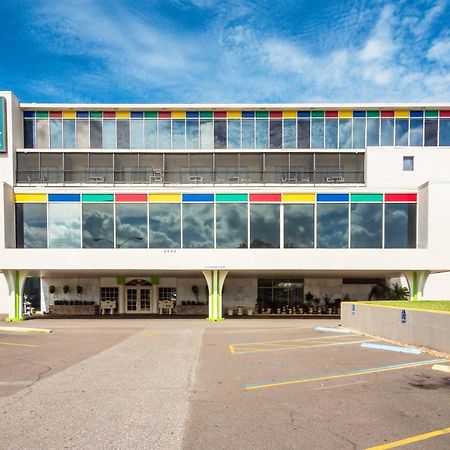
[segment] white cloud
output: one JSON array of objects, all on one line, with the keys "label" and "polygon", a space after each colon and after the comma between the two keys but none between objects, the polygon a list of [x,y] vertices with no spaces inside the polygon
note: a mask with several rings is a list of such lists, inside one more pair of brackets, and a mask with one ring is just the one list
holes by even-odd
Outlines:
[{"label": "white cloud", "polygon": [[431,60],[433,60],[441,64],[450,64],[450,38],[443,38],[433,42],[433,44],[430,48],[427,53],[427,57]]}]

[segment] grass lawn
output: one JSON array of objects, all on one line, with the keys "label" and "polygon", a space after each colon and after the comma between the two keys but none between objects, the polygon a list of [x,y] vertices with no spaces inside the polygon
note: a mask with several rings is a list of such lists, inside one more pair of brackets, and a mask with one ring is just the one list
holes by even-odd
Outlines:
[{"label": "grass lawn", "polygon": [[446,311],[450,312],[450,301],[391,301],[388,300],[384,301],[371,301],[357,302],[370,305],[389,306],[398,307],[409,309],[417,309],[439,311]]}]

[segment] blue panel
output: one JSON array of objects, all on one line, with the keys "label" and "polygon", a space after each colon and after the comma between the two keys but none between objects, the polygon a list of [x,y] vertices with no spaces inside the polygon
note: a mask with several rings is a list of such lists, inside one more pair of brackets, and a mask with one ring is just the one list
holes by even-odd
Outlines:
[{"label": "blue panel", "polygon": [[88,111],[77,111],[76,113],[76,117],[80,119],[85,119],[89,118],[89,114]]},{"label": "blue panel", "polygon": [[34,118],[35,116],[35,111],[24,111],[24,118]]},{"label": "blue panel", "polygon": [[366,116],[366,112],[364,111],[353,111],[353,117],[356,118],[365,118]]},{"label": "blue panel", "polygon": [[297,113],[297,117],[300,118],[309,118],[310,116],[310,111],[298,111]]},{"label": "blue panel", "polygon": [[417,111],[410,111],[410,117],[415,118],[422,118],[424,114],[423,111],[415,110]]},{"label": "blue panel", "polygon": [[80,194],[49,194],[48,197],[48,201],[51,202],[79,202],[80,200]]},{"label": "blue panel", "polygon": [[348,202],[349,200],[349,194],[317,194],[317,202]]},{"label": "blue panel", "polygon": [[198,118],[199,116],[199,112],[191,111],[187,111],[186,114],[186,118]]},{"label": "blue panel", "polygon": [[254,118],[255,116],[255,115],[254,111],[242,111],[242,118]]},{"label": "blue panel", "polygon": [[182,194],[182,201],[185,202],[213,202],[214,200],[214,194]]},{"label": "blue panel", "polygon": [[144,115],[142,111],[133,111],[130,113],[130,117],[133,118],[143,118]]},{"label": "blue panel", "polygon": [[0,152],[5,152],[6,150],[6,101],[2,96],[0,99]]}]

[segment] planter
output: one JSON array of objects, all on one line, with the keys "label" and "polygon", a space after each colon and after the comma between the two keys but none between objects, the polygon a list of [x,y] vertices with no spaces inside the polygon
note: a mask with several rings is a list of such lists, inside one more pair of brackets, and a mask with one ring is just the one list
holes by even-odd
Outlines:
[{"label": "planter", "polygon": [[179,305],[181,306],[176,306],[176,314],[191,315],[189,314],[196,315],[207,315],[208,313],[208,305]]},{"label": "planter", "polygon": [[232,308],[228,308],[227,311],[227,316],[233,316],[233,310]]},{"label": "planter", "polygon": [[247,308],[247,315],[252,316],[253,314],[253,309],[249,308],[248,310]]},{"label": "planter", "polygon": [[96,315],[96,305],[50,305],[49,312],[56,315]]}]

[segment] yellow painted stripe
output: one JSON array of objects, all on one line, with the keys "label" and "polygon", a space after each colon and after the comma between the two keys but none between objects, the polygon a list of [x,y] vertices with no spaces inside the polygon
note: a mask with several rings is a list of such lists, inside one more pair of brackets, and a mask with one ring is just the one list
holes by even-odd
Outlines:
[{"label": "yellow painted stripe", "polygon": [[338,117],[341,118],[352,118],[352,111],[338,111]]},{"label": "yellow painted stripe", "polygon": [[297,112],[295,111],[283,111],[283,118],[295,119],[297,116]]},{"label": "yellow painted stripe", "polygon": [[166,193],[162,194],[148,194],[148,201],[151,202],[161,202],[165,203],[174,202],[181,202],[181,194],[173,194]]},{"label": "yellow painted stripe", "polygon": [[394,448],[402,446],[408,444],[417,442],[431,438],[444,435],[450,433],[450,427],[446,428],[419,435],[385,444],[381,444],[381,445],[368,448],[365,450],[382,450]]},{"label": "yellow painted stripe", "polygon": [[230,119],[240,119],[241,117],[241,111],[228,111],[227,114],[227,118]]},{"label": "yellow painted stripe", "polygon": [[0,345],[12,346],[27,347],[38,347],[38,345],[30,344],[11,343],[9,343],[11,342],[0,342]]},{"label": "yellow painted stripe", "polygon": [[117,111],[116,114],[116,118],[119,119],[126,119],[130,118],[130,111]]},{"label": "yellow painted stripe", "polygon": [[394,112],[394,116],[397,118],[409,118],[409,111],[407,110],[397,110]]},{"label": "yellow painted stripe", "polygon": [[66,119],[72,119],[76,118],[76,112],[74,111],[63,111],[63,118]]},{"label": "yellow painted stripe", "polygon": [[296,194],[293,193],[291,194],[285,193],[287,194],[283,194],[283,202],[315,202],[316,198],[316,194],[312,193]]},{"label": "yellow painted stripe", "polygon": [[361,301],[361,305],[366,306],[380,308],[402,309],[404,309],[411,311],[426,312],[430,313],[429,312],[440,314],[450,314],[450,311],[444,311],[429,309],[424,309],[416,308],[405,306],[398,306],[382,305],[370,304],[362,302]]},{"label": "yellow painted stripe", "polygon": [[172,118],[175,119],[184,119],[186,116],[186,112],[184,111],[172,111]]},{"label": "yellow painted stripe", "polygon": [[229,349],[230,353],[234,354],[235,352],[234,346],[233,345],[229,345]]},{"label": "yellow painted stripe", "polygon": [[31,202],[46,202],[47,200],[47,194],[15,194],[15,201],[20,203]]}]

